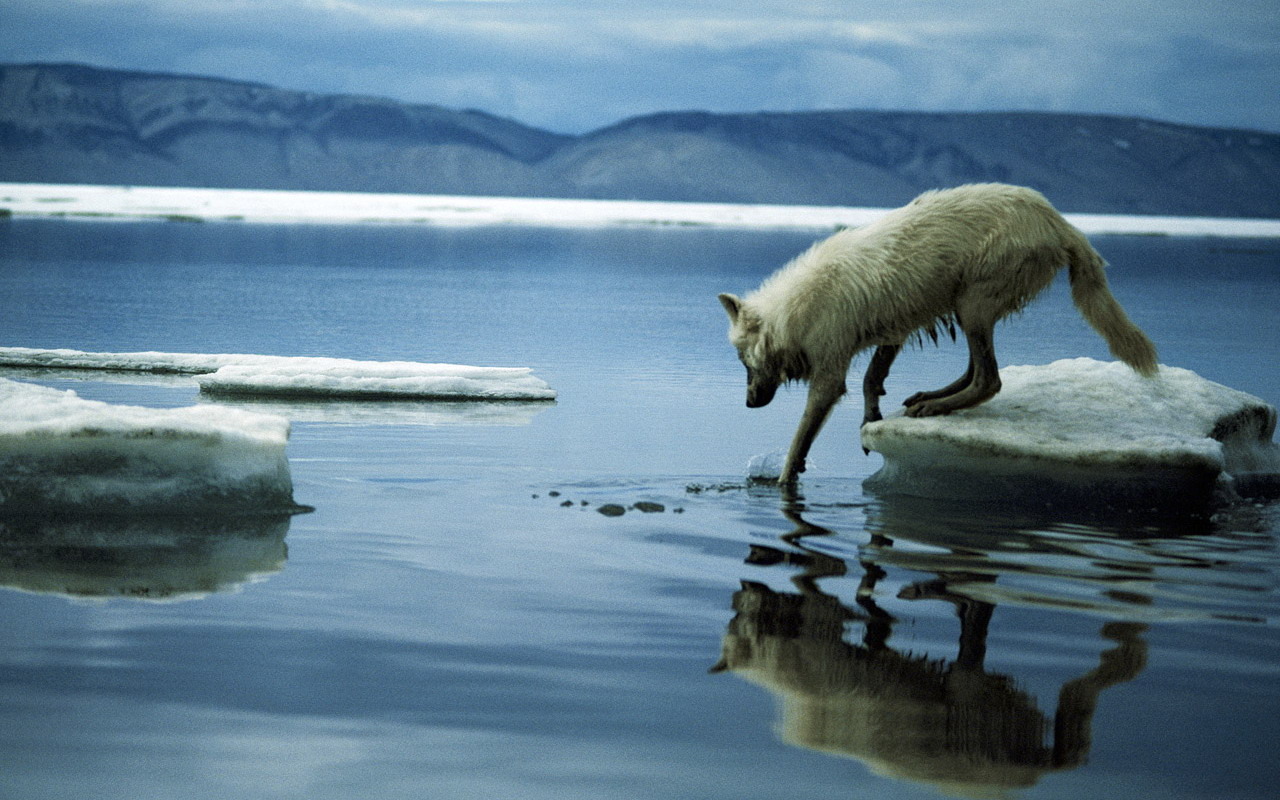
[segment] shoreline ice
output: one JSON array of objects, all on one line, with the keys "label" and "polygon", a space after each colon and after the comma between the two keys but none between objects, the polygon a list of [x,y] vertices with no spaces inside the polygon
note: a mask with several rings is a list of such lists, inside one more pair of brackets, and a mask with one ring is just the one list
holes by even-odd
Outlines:
[{"label": "shoreline ice", "polygon": [[[520,225],[566,227],[648,226],[699,226],[756,229],[830,229],[866,225],[890,209],[829,206],[393,194],[303,191],[0,183],[0,210],[16,216],[96,220],[230,221],[252,223],[376,224],[426,224],[444,226]],[[1280,220],[1129,215],[1067,214],[1067,218],[1088,235],[1112,234],[1280,238]]]},{"label": "shoreline ice", "polygon": [[203,392],[215,394],[337,399],[393,399],[471,401],[553,401],[557,393],[527,367],[489,367],[397,361],[363,361],[347,359],[236,354],[191,354],[158,352],[104,353],[59,349],[0,347],[0,367],[117,371],[193,375]]}]

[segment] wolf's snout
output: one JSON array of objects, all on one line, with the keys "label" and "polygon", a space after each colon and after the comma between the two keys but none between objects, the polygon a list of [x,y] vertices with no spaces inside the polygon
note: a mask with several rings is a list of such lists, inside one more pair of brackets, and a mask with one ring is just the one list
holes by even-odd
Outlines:
[{"label": "wolf's snout", "polygon": [[747,408],[758,408],[766,406],[770,403],[776,392],[776,386],[752,386],[748,388],[746,402]]}]

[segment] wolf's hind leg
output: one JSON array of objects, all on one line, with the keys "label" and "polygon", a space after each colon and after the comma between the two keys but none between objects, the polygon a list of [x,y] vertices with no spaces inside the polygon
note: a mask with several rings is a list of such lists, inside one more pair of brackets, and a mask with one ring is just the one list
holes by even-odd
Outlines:
[{"label": "wolf's hind leg", "polygon": [[1001,384],[993,344],[993,324],[964,328],[970,351],[970,368],[966,375],[970,379],[967,385],[952,394],[922,400],[908,406],[906,414],[911,417],[945,415],[954,411],[975,406],[991,398],[1000,390]]},{"label": "wolf's hind leg", "polygon": [[909,408],[927,400],[935,400],[955,394],[969,386],[973,379],[974,370],[973,359],[971,354],[965,373],[958,379],[952,383],[938,390],[917,392],[906,399],[903,404]]},{"label": "wolf's hind leg", "polygon": [[882,345],[877,347],[868,365],[863,381],[864,413],[863,425],[883,419],[879,405],[879,398],[885,395],[884,382],[896,357],[900,351],[902,345]]}]

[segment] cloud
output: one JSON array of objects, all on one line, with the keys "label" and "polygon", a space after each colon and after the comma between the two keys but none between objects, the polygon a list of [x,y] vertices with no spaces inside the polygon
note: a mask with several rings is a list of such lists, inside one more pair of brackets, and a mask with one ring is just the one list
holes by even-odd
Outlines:
[{"label": "cloud", "polygon": [[1280,102],[1272,95],[1280,77],[1280,30],[1271,2],[1242,2],[1208,8],[1198,0],[1134,0],[1118,4],[1048,0],[1008,13],[1008,3],[980,0],[925,4],[869,0],[855,6],[833,0],[697,0],[636,3],[632,0],[435,0],[61,0],[9,0],[0,6],[0,61],[73,60],[111,67],[209,74],[313,91],[373,94],[456,107],[474,107],[570,133],[608,124],[626,116],[660,110],[698,108],[717,111],[786,110],[859,107],[934,110],[1025,109],[1140,114],[1178,121],[1280,130]]}]

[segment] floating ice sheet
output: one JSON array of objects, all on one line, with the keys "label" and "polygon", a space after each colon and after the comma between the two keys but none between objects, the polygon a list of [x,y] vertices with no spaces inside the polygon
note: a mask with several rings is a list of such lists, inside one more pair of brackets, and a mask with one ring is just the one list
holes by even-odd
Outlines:
[{"label": "floating ice sheet", "polygon": [[339,398],[400,398],[446,400],[554,400],[556,393],[527,367],[483,367],[436,363],[363,361],[346,359],[238,354],[191,354],[158,352],[100,353],[61,349],[46,350],[16,347],[0,347],[0,366],[31,368],[100,370],[193,374],[204,392],[223,394]]},{"label": "floating ice sheet", "polygon": [[226,365],[251,361],[264,361],[269,363],[283,357],[237,354],[196,354],[155,352],[151,351],[122,353],[87,352],[68,349],[45,349],[18,347],[0,347],[0,366],[35,368],[131,371],[138,372],[193,374],[211,373]]},{"label": "floating ice sheet", "polygon": [[408,362],[372,362],[322,358],[295,358],[284,362],[236,364],[222,367],[214,373],[196,377],[201,389],[208,393],[288,396],[503,400],[553,400],[556,393],[528,368],[502,368]]},{"label": "floating ice sheet", "polygon": [[278,512],[298,510],[292,499],[292,481],[285,453],[290,423],[282,417],[211,405],[162,410],[86,400],[73,393],[0,378],[0,515],[55,514],[187,514],[207,511]]},{"label": "floating ice sheet", "polygon": [[203,396],[202,401],[284,416],[294,423],[317,423],[351,425],[441,426],[488,426],[511,427],[528,425],[553,404],[534,402],[485,401],[476,399],[451,401],[394,399],[363,399],[359,402],[352,402],[347,398],[221,394]]},{"label": "floating ice sheet", "polygon": [[917,419],[898,416],[864,426],[862,445],[884,455],[885,466],[868,480],[867,487],[875,491],[949,497],[973,497],[975,493],[1010,498],[1070,496],[1095,500],[1157,498],[1191,502],[1207,499],[1223,481],[1280,472],[1280,449],[1270,440],[1276,425],[1276,410],[1257,397],[1208,381],[1185,369],[1162,367],[1156,379],[1141,378],[1125,365],[1080,358],[1039,366],[1018,366],[1001,369],[1002,390],[988,403],[947,416]]}]

